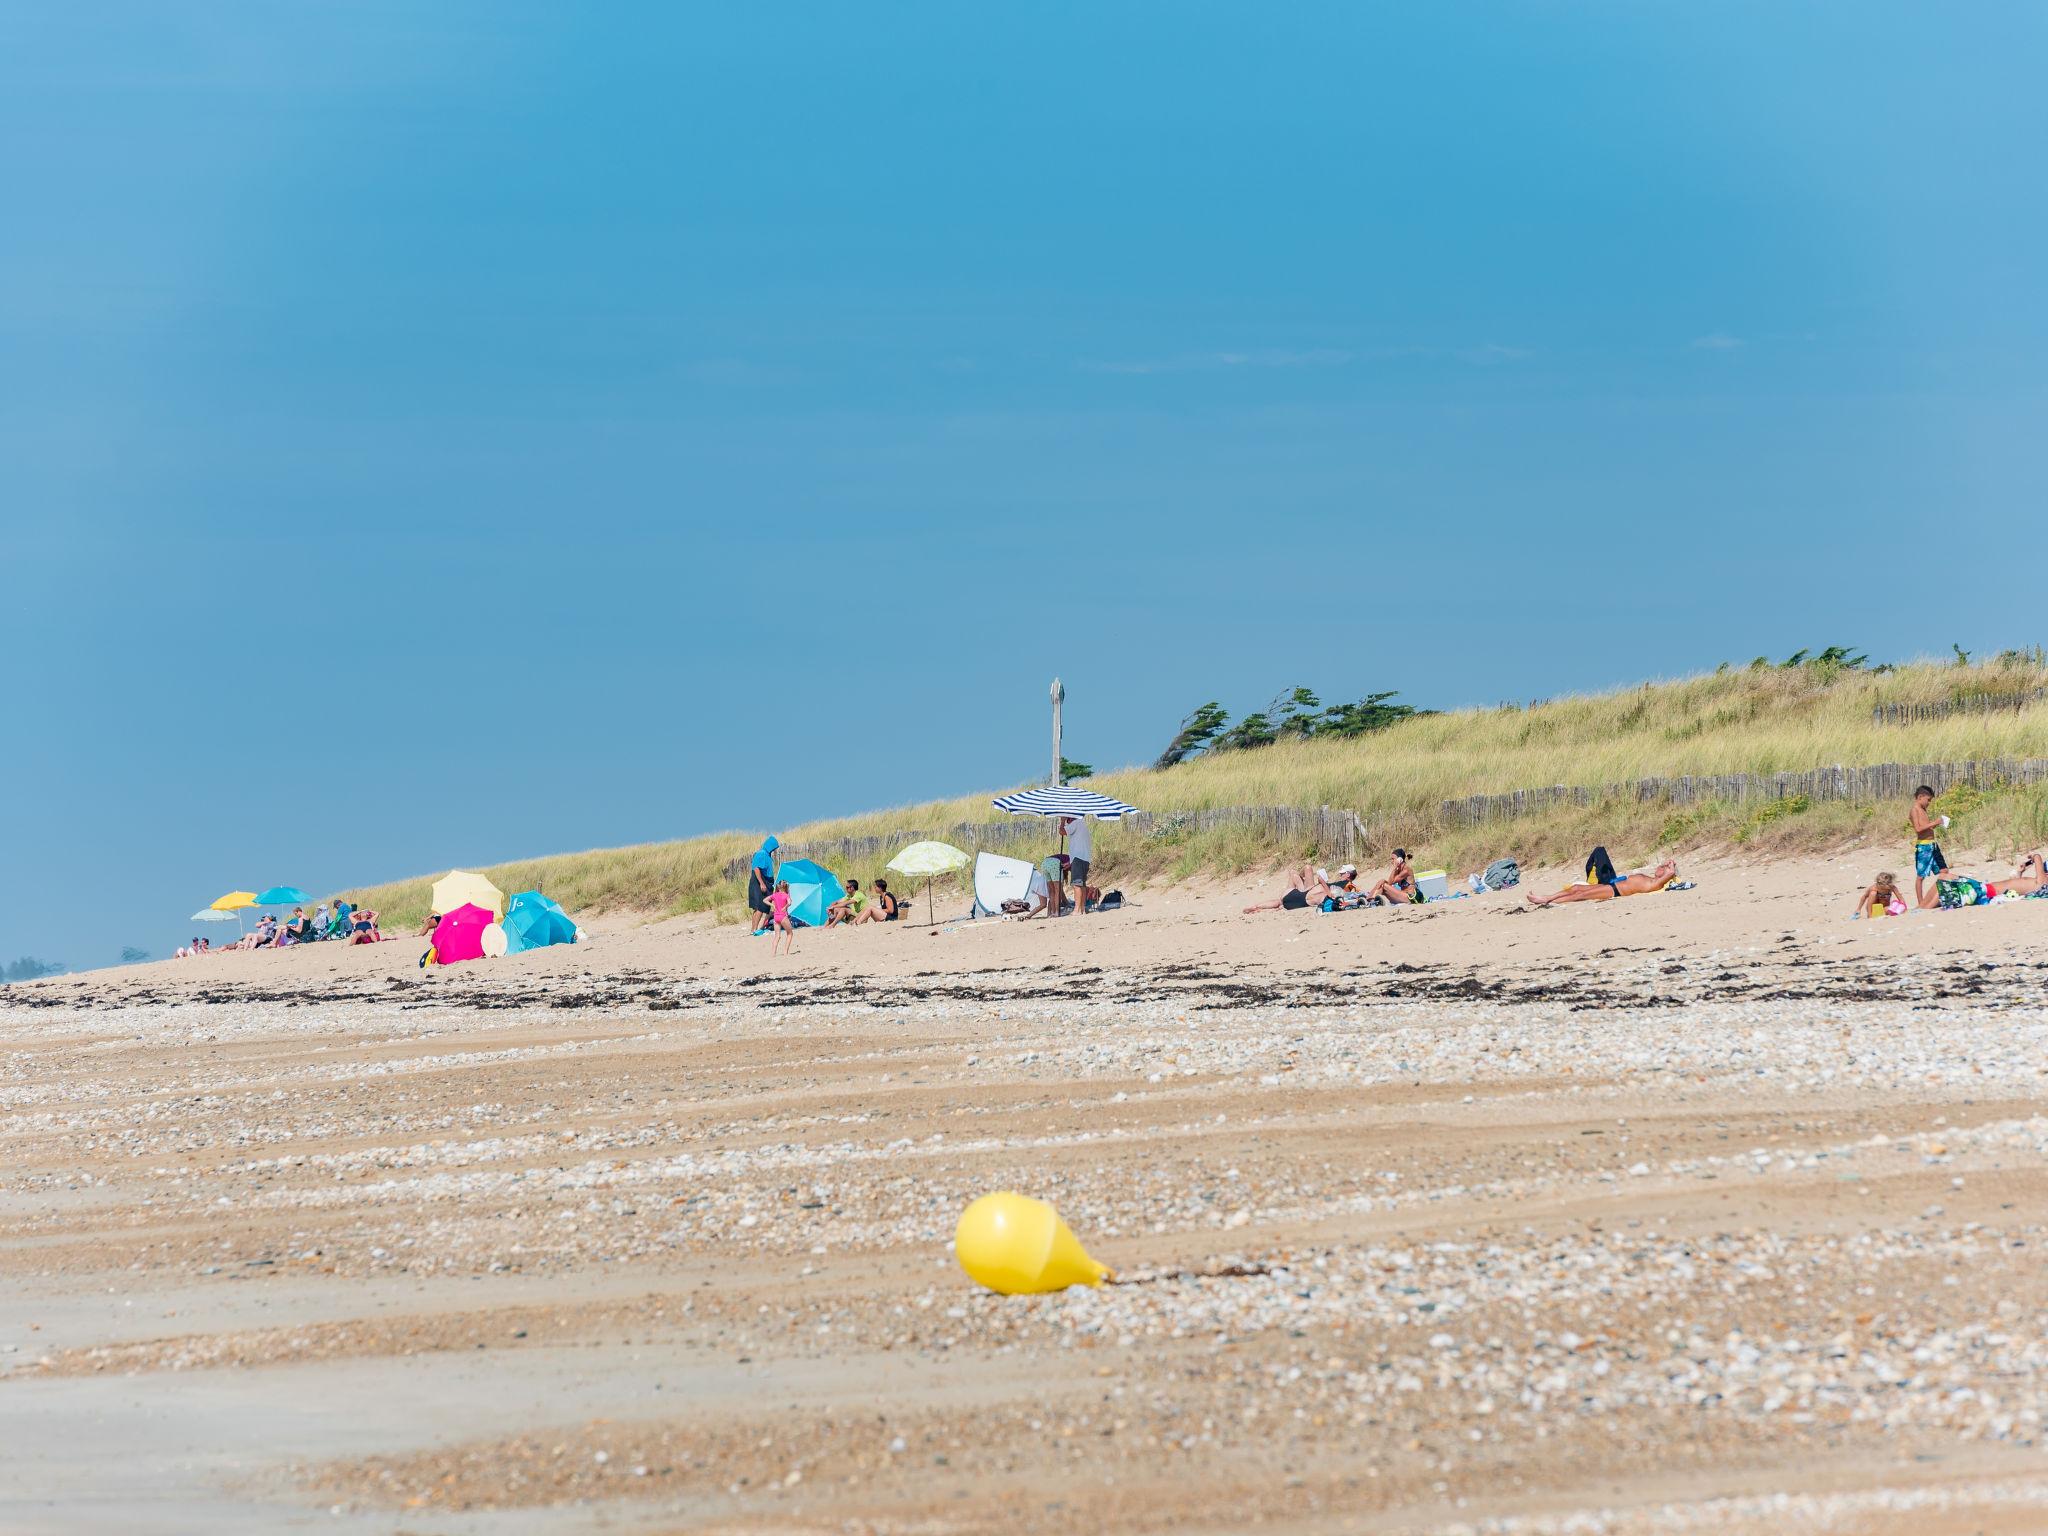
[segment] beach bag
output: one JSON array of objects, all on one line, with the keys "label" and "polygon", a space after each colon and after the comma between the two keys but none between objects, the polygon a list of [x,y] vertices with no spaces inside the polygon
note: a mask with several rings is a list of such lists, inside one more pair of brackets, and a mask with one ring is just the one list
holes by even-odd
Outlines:
[{"label": "beach bag", "polygon": [[1121,890],[1113,890],[1106,893],[1096,904],[1096,911],[1102,911],[1123,907],[1125,898]]},{"label": "beach bag", "polygon": [[1501,858],[1490,863],[1481,875],[1482,884],[1489,890],[1500,890],[1515,886],[1521,883],[1518,862],[1512,858]]}]

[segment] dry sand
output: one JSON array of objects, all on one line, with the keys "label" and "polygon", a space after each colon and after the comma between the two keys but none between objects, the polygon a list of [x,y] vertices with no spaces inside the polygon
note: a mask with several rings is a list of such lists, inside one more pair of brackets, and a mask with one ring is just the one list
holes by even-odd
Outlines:
[{"label": "dry sand", "polygon": [[[1509,893],[1412,911],[1238,916],[1251,887],[1161,890],[1102,918],[807,934],[791,962],[737,930],[689,922],[602,925],[590,945],[421,974],[416,943],[218,956],[14,988],[1,995],[0,1530],[32,1532],[1144,1532],[2023,1532],[2048,1528],[2048,1279],[2041,1264],[2048,1171],[2047,901],[1878,923],[1848,919],[1868,856],[1696,868],[1697,891],[1534,912]],[[954,1219],[973,1194],[1010,1186],[1052,1199],[1120,1284],[1006,1300],[976,1291],[947,1251]]]}]

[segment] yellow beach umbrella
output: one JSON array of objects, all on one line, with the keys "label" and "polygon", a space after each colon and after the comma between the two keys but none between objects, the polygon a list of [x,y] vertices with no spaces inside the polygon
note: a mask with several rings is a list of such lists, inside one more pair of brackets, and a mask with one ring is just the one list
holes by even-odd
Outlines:
[{"label": "yellow beach umbrella", "polygon": [[936,912],[932,905],[932,883],[936,878],[965,869],[972,860],[966,852],[942,841],[927,840],[913,843],[898,853],[886,866],[889,870],[911,878],[924,878],[927,883],[927,908],[932,930],[936,929]]},{"label": "yellow beach umbrella", "polygon": [[256,893],[245,891],[233,891],[222,896],[210,904],[211,910],[230,912],[249,907],[257,903]]},{"label": "yellow beach umbrella", "polygon": [[506,906],[505,894],[485,877],[479,874],[457,870],[434,883],[431,896],[432,912],[444,915],[467,903],[490,910],[495,918],[502,919]]}]

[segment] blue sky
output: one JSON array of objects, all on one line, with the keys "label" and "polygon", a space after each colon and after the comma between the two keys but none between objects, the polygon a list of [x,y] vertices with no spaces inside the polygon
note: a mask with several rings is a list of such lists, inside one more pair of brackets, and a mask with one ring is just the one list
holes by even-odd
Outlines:
[{"label": "blue sky", "polygon": [[1870,5],[725,6],[386,3],[0,4],[0,638],[12,665],[1,758],[0,949],[88,964],[182,940],[185,914],[232,885],[322,888],[506,857],[778,822],[1017,781],[1042,768],[1046,682],[1067,679],[1070,754],[1103,765],[1150,757],[1190,706],[1215,696],[1240,713],[1296,682],[1340,698],[1386,687],[1433,706],[1533,697],[1844,641],[1886,656],[2040,643],[2048,310],[2042,7]]}]

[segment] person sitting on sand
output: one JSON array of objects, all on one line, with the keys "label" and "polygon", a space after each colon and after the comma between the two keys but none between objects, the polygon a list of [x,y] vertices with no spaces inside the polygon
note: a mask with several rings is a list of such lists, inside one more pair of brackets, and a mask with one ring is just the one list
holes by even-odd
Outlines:
[{"label": "person sitting on sand", "polygon": [[1908,908],[1897,886],[1896,876],[1890,872],[1880,872],[1857,900],[1855,909],[1858,917],[1867,916],[1873,918],[1904,915]]},{"label": "person sitting on sand", "polygon": [[869,898],[861,889],[857,878],[849,878],[845,884],[845,893],[840,899],[828,904],[826,927],[834,926],[842,922],[850,924],[858,921],[867,907]]},{"label": "person sitting on sand", "polygon": [[382,937],[377,926],[377,914],[372,910],[362,906],[353,913],[351,932],[347,942],[351,944],[371,944],[381,942]]},{"label": "person sitting on sand", "polygon": [[334,905],[332,916],[321,937],[347,940],[352,934],[352,909],[349,903],[337,899]]},{"label": "person sitting on sand", "polygon": [[876,878],[873,883],[874,889],[872,897],[862,911],[850,920],[857,922],[884,922],[896,920],[898,900],[888,890],[885,878]]},{"label": "person sitting on sand", "polygon": [[1661,891],[1677,878],[1678,868],[1675,860],[1667,859],[1652,869],[1635,871],[1627,875],[1571,885],[1547,897],[1539,897],[1531,891],[1526,898],[1532,905],[1545,906],[1567,902],[1610,900],[1625,896]]},{"label": "person sitting on sand", "polygon": [[291,920],[285,924],[285,934],[280,943],[300,944],[309,942],[316,936],[312,921],[305,913],[303,907],[295,907]]},{"label": "person sitting on sand", "polygon": [[267,914],[260,919],[252,936],[255,941],[251,947],[268,947],[274,945],[279,935],[278,923],[274,916]]},{"label": "person sitting on sand", "polygon": [[1296,911],[1319,905],[1332,894],[1330,887],[1311,866],[1304,864],[1294,871],[1289,888],[1274,900],[1250,905],[1243,909],[1246,915],[1273,910]]},{"label": "person sitting on sand", "polygon": [[430,912],[416,931],[415,937],[430,937],[438,926],[441,919],[440,914]]},{"label": "person sitting on sand", "polygon": [[1409,904],[1417,899],[1416,885],[1407,849],[1396,848],[1389,875],[1369,889],[1366,894],[1368,900],[1383,900],[1396,904]]}]

